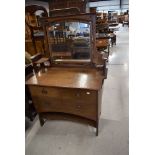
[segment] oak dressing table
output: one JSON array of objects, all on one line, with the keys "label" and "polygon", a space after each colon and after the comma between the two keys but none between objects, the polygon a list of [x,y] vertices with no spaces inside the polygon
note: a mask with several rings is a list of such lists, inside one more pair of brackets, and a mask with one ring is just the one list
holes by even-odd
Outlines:
[{"label": "oak dressing table", "polygon": [[[41,22],[42,22],[45,31],[46,37],[45,43],[46,47],[46,53],[51,59],[52,64],[50,68],[46,68],[44,72],[40,71],[27,80],[26,83],[28,85],[36,111],[38,112],[41,125],[43,125],[46,119],[55,120],[67,120],[90,124],[91,126],[96,127],[96,135],[98,135],[99,118],[101,113],[101,107],[103,86],[104,80],[106,77],[104,70],[105,68],[104,58],[103,60],[96,49],[95,28],[95,14],[90,13],[88,14],[81,14],[72,16],[67,16],[55,18],[43,18]],[[81,21],[90,24],[89,28],[90,32],[89,34],[90,38],[89,42],[90,52],[90,59],[57,59],[52,56],[53,48],[49,48],[52,46],[51,40],[48,35],[49,34],[47,26],[49,26],[51,22],[63,21],[75,21]]]}]

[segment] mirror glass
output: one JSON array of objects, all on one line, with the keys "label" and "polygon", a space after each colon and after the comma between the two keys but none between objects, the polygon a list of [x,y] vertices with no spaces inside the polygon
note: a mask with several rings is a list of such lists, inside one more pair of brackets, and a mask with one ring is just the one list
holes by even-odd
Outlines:
[{"label": "mirror glass", "polygon": [[53,60],[60,59],[78,59],[76,60],[82,59],[86,60],[91,59],[91,53],[90,34],[90,25],[89,23],[75,22],[77,21],[71,22],[67,22],[69,21],[63,22],[65,21],[61,22],[60,21],[58,22],[50,23],[48,26],[47,30],[48,40],[48,47]]}]

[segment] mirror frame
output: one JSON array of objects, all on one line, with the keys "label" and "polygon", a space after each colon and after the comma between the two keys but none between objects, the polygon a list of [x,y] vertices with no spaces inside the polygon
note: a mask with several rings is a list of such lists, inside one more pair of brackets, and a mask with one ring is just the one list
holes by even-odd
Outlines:
[{"label": "mirror frame", "polygon": [[[84,64],[88,64],[92,65],[94,62],[96,50],[96,14],[94,13],[83,13],[81,14],[71,15],[55,17],[46,17],[40,18],[40,21],[44,31],[45,37],[45,47],[46,51],[45,55],[51,58],[51,62],[54,64],[58,64],[57,65],[61,63],[61,65],[64,64],[68,64],[72,65],[79,64],[79,65]],[[48,35],[48,31],[47,27],[49,27],[49,24],[53,22],[64,22],[62,21],[67,22],[81,22],[86,23],[90,25],[90,49],[91,47],[90,59],[86,59],[86,63],[83,59],[75,60],[77,59],[60,59],[52,60],[52,54],[49,48]]]}]

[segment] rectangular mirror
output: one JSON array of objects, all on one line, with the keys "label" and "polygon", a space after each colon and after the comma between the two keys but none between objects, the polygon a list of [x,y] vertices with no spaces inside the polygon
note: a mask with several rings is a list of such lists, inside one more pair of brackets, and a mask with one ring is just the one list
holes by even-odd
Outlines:
[{"label": "rectangular mirror", "polygon": [[48,29],[48,34],[47,32],[48,37],[49,49],[53,60],[60,59],[90,59],[91,48],[90,39],[90,25],[86,23],[78,22],[52,22],[54,23],[50,23]]}]

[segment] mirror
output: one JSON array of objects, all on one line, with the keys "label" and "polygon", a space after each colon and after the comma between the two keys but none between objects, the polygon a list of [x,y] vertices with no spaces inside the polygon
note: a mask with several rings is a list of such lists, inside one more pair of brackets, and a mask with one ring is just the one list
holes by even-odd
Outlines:
[{"label": "mirror", "polygon": [[91,26],[89,22],[85,23],[86,22],[72,21],[59,21],[57,22],[50,22],[46,28],[48,45],[48,49],[53,60],[63,59],[76,60],[85,60],[87,61],[91,59],[91,49],[92,51],[91,44],[91,34],[90,30],[91,30],[90,26]]}]

